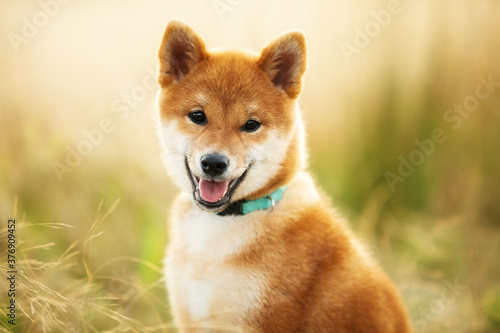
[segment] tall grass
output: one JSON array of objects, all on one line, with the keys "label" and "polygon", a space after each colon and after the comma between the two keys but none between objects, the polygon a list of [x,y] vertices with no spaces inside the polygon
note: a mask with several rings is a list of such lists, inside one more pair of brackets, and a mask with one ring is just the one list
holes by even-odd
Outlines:
[{"label": "tall grass", "polygon": [[[98,267],[92,259],[93,242],[106,234],[100,226],[118,205],[118,199],[104,214],[102,210],[102,201],[97,209],[96,216],[82,244],[76,241],[65,249],[54,242],[39,245],[34,238],[24,235],[37,234],[37,230],[49,230],[53,233],[75,226],[59,223],[42,223],[36,224],[27,222],[25,217],[19,218],[15,212],[13,216],[16,220],[16,233],[18,240],[16,258],[16,325],[12,326],[2,319],[4,332],[165,332],[173,328],[168,317],[168,306],[164,295],[163,280],[160,267],[140,258],[128,256],[116,256],[103,261]],[[2,265],[0,269],[3,284],[7,286],[6,279],[9,275],[6,267]],[[7,251],[2,251],[0,258],[3,262],[7,262]],[[7,231],[3,229],[0,236],[3,242],[6,237]],[[141,271],[149,277],[143,279],[136,273]],[[4,319],[6,314],[3,308],[2,313]]]}]

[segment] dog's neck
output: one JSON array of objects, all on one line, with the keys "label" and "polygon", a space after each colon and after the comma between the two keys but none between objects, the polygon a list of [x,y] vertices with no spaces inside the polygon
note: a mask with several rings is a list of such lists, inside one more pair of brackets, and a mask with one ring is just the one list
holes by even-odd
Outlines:
[{"label": "dog's neck", "polygon": [[265,210],[274,207],[275,204],[282,199],[286,187],[284,186],[279,188],[273,192],[258,199],[252,200],[240,200],[230,205],[223,211],[216,214],[222,216],[239,215],[245,215],[258,210]]}]

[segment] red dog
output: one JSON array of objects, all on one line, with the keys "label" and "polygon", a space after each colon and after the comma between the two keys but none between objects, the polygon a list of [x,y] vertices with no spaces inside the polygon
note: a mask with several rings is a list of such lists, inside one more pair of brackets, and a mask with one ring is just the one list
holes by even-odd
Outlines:
[{"label": "red dog", "polygon": [[202,39],[186,24],[179,20],[171,20],[167,26],[159,52],[160,66],[158,103],[165,165],[169,173],[182,191],[174,206],[166,266],[167,284],[175,321],[182,332],[349,332],[411,333],[406,311],[393,284],[362,248],[343,222],[334,215],[328,203],[304,169],[305,164],[303,124],[296,103],[306,65],[306,49],[304,35],[296,30],[277,37],[257,55],[239,51],[208,52]]}]

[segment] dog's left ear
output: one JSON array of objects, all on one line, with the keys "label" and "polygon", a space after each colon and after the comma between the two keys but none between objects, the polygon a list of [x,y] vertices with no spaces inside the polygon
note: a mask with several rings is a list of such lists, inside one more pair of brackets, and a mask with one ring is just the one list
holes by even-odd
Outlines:
[{"label": "dog's left ear", "polygon": [[207,57],[207,53],[205,45],[203,41],[191,28],[187,23],[179,19],[173,19],[168,22],[162,41],[159,52],[160,72],[158,80],[161,85],[165,86],[173,82],[179,82],[191,71],[195,64]]},{"label": "dog's left ear", "polygon": [[306,48],[304,35],[298,31],[294,31],[283,34],[275,39],[262,50],[260,57],[256,64],[265,71],[269,75],[270,79],[276,87],[284,91],[290,98],[294,99],[299,95],[301,88],[301,79],[306,67]]}]

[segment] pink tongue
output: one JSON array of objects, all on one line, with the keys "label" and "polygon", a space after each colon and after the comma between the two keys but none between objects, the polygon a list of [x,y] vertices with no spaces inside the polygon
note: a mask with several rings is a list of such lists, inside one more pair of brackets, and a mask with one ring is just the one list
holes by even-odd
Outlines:
[{"label": "pink tongue", "polygon": [[211,181],[200,179],[199,185],[200,193],[201,198],[205,201],[211,203],[215,203],[219,201],[219,199],[223,197],[227,190],[230,181],[218,182]]}]

